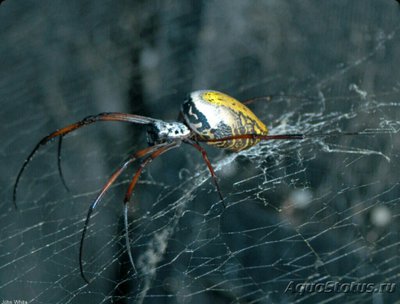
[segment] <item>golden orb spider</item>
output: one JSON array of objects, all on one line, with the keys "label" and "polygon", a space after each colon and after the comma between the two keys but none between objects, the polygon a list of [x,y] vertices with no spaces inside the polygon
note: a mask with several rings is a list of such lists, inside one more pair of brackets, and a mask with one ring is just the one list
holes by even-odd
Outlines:
[{"label": "golden orb spider", "polygon": [[138,151],[126,159],[118,169],[113,173],[90,206],[85,221],[81,236],[79,252],[79,261],[80,273],[85,282],[90,283],[84,274],[82,260],[84,239],[92,212],[107,191],[125,169],[136,160],[146,156],[141,162],[130,183],[124,197],[124,213],[125,241],[130,262],[135,272],[136,270],[131,251],[128,227],[128,204],[141,173],[150,162],[164,153],[185,143],[191,145],[201,153],[210,173],[220,198],[223,203],[223,197],[213,168],[204,149],[199,143],[202,142],[236,152],[250,148],[263,140],[286,139],[303,139],[307,137],[324,136],[355,135],[360,133],[338,133],[305,135],[301,134],[290,134],[268,135],[268,129],[249,108],[237,100],[221,92],[209,90],[199,90],[191,93],[182,105],[180,113],[180,122],[168,122],[138,115],[123,113],[102,113],[87,117],[82,120],[55,131],[42,138],[25,160],[17,176],[13,190],[13,202],[16,209],[16,195],[19,182],[26,167],[40,147],[59,137],[58,154],[58,168],[64,187],[66,184],[60,166],[60,155],[62,138],[69,133],[87,125],[101,121],[116,121],[147,125],[147,139],[149,147]]}]

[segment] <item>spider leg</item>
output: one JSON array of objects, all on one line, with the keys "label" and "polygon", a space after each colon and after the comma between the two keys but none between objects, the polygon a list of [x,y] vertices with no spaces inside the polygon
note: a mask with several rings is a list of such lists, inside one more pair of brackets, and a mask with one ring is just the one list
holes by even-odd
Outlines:
[{"label": "spider leg", "polygon": [[257,97],[246,100],[241,102],[242,104],[247,105],[254,103],[252,102],[263,101],[269,102],[275,97],[280,95],[269,95],[267,96]]},{"label": "spider leg", "polygon": [[57,164],[60,178],[65,188],[68,192],[70,192],[69,188],[64,177],[61,165],[61,156],[62,142],[63,136],[60,136],[59,139],[57,153]]},{"label": "spider leg", "polygon": [[132,195],[133,191],[140,176],[144,168],[152,162],[156,158],[166,152],[178,146],[179,145],[175,142],[167,145],[160,148],[152,153],[152,154],[142,161],[133,178],[132,179],[124,198],[124,216],[125,236],[125,240],[128,254],[130,262],[135,273],[136,273],[136,267],[135,267],[131,250],[130,245],[128,218],[128,204]]},{"label": "spider leg", "polygon": [[252,134],[240,134],[242,135],[237,135],[219,138],[209,139],[198,139],[198,141],[207,143],[208,142],[215,142],[232,140],[241,139],[251,139],[270,140],[282,139],[286,140],[291,139],[295,139],[297,140],[306,138],[306,135],[302,134],[290,134],[272,135]]},{"label": "spider leg", "polygon": [[[293,95],[273,94],[270,95],[258,97],[253,98],[242,101],[243,104],[248,105],[253,103],[254,102],[262,101],[269,102],[277,98],[281,98],[290,99],[290,98],[298,100],[306,100],[304,99],[310,100],[310,97],[305,98],[304,96],[298,95],[299,96]],[[317,99],[315,98],[311,98],[311,100]]]},{"label": "spider leg", "polygon": [[207,143],[208,142],[215,142],[231,140],[242,139],[248,139],[271,140],[299,140],[308,138],[329,137],[345,136],[364,135],[373,135],[373,133],[361,132],[334,132],[330,133],[319,133],[303,134],[299,133],[289,134],[265,135],[259,134],[244,134],[212,139],[198,139],[198,141]]},{"label": "spider leg", "polygon": [[190,140],[186,140],[185,142],[191,145],[199,151],[202,155],[203,159],[207,166],[210,172],[211,176],[213,180],[219,196],[225,208],[226,208],[226,204],[225,203],[224,198],[220,189],[218,182],[217,177],[212,166],[210,161],[209,160],[207,155],[206,150],[197,143],[194,141]]},{"label": "spider leg", "polygon": [[166,144],[161,144],[154,146],[148,147],[137,152],[131,156],[126,160],[124,162],[111,176],[107,181],[100,192],[96,198],[89,207],[82,232],[80,243],[79,254],[79,263],[80,271],[81,275],[85,282],[89,284],[89,281],[84,274],[83,269],[82,257],[83,255],[83,246],[86,233],[93,210],[100,201],[104,195],[111,186],[124,170],[133,162],[137,159],[142,157],[159,149]]},{"label": "spider leg", "polygon": [[100,113],[100,114],[92,116],[87,117],[82,120],[55,131],[46,136],[40,140],[25,160],[17,176],[13,189],[13,204],[17,210],[16,198],[16,194],[19,182],[22,175],[26,167],[40,147],[43,146],[57,137],[61,137],[75,130],[87,125],[100,121],[116,121],[133,123],[140,124],[151,124],[156,122],[160,120],[147,117],[132,114],[120,113]]}]

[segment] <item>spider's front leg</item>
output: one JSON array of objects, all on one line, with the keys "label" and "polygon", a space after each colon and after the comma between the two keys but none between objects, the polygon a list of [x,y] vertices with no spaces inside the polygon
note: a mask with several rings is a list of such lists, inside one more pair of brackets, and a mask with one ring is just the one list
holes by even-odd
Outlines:
[{"label": "spider's front leg", "polygon": [[31,152],[25,160],[20,170],[19,171],[13,187],[13,202],[15,209],[19,209],[17,207],[16,200],[17,190],[21,177],[27,166],[29,164],[33,157],[39,149],[41,147],[58,137],[60,138],[58,153],[59,156],[58,161],[59,171],[60,169],[60,161],[61,143],[62,137],[82,127],[101,121],[112,121],[125,122],[137,124],[155,124],[163,121],[134,114],[120,113],[116,112],[114,113],[105,113],[101,113],[96,115],[88,116],[80,121],[69,125],[63,128],[57,130],[44,137],[39,141]]}]

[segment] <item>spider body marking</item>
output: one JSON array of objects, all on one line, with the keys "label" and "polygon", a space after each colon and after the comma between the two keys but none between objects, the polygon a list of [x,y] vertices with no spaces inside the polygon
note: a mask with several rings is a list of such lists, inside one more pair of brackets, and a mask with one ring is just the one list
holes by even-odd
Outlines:
[{"label": "spider body marking", "polygon": [[221,139],[228,137],[247,134],[264,135],[268,135],[268,129],[264,124],[250,109],[240,102],[232,97],[221,92],[208,90],[193,91],[182,105],[181,112],[185,122],[188,126],[197,136],[202,141],[215,146],[236,152],[247,149],[258,143],[261,139],[253,138],[241,138],[211,142],[206,141]]},{"label": "spider body marking", "polygon": [[88,210],[81,236],[79,251],[79,267],[81,276],[85,282],[90,283],[83,271],[83,246],[86,233],[92,213],[105,194],[120,175],[133,163],[138,159],[142,160],[131,181],[124,197],[124,216],[125,238],[127,250],[132,267],[136,272],[130,246],[128,223],[128,205],[141,172],[156,158],[183,143],[189,144],[201,153],[202,157],[208,168],[222,203],[223,199],[218,183],[217,178],[206,151],[199,143],[203,142],[210,145],[236,152],[247,149],[264,140],[283,139],[303,139],[305,135],[297,134],[268,135],[268,129],[249,108],[237,100],[221,92],[209,90],[193,91],[181,107],[180,115],[181,121],[177,122],[167,122],[149,117],[125,113],[103,113],[89,116],[77,122],[57,130],[42,138],[27,157],[18,173],[13,189],[13,200],[15,208],[17,209],[16,199],[17,189],[23,173],[37,151],[43,146],[59,137],[58,154],[58,168],[61,179],[65,185],[60,163],[61,143],[64,136],[82,127],[101,121],[117,121],[143,125],[147,125],[147,140],[149,147],[140,150],[130,156],[114,171],[91,204]]}]

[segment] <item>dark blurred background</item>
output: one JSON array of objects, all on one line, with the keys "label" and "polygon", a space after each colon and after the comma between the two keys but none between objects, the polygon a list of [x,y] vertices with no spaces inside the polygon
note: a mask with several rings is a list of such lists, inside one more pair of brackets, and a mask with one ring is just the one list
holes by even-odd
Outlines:
[{"label": "dark blurred background", "polygon": [[[398,299],[400,286],[392,293],[284,293],[289,283],[343,282],[376,283],[399,281],[399,142],[398,135],[400,111],[400,6],[395,0],[315,1],[308,0],[252,1],[229,0],[201,1],[172,0],[168,1],[30,1],[6,0],[0,6],[0,112],[1,128],[0,167],[1,173],[0,300],[23,300],[33,303],[262,303],[320,302],[389,303]],[[18,189],[18,212],[12,206],[12,186],[23,161],[37,142],[49,132],[89,115],[105,111],[129,112],[169,120],[177,119],[180,105],[187,93],[197,89],[216,89],[242,100],[273,94],[272,101],[258,100],[250,105],[274,133],[296,132],[367,131],[376,135],[262,144],[238,155],[207,147],[220,180],[228,208],[222,207],[200,155],[190,147],[182,147],[155,161],[143,175],[135,193],[130,211],[132,250],[138,272],[134,273],[129,263],[123,239],[122,201],[132,170],[122,177],[110,191],[95,212],[85,245],[84,258],[85,274],[94,281],[87,286],[80,276],[78,260],[79,241],[88,206],[113,170],[131,153],[146,146],[145,130],[141,127],[118,123],[99,123],[65,137],[62,164],[70,192],[64,189],[57,173],[57,144],[51,144],[42,149],[27,170]]]}]

